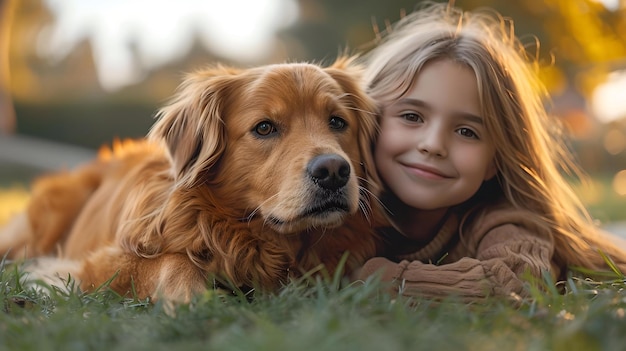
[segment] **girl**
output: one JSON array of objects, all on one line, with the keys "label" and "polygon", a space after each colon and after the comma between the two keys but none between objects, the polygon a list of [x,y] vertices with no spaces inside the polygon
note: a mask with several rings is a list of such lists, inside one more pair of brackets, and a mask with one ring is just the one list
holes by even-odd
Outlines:
[{"label": "girl", "polygon": [[601,252],[612,258],[622,271],[626,273],[626,254],[600,236],[585,209],[564,178],[563,173],[576,172],[573,163],[542,103],[543,92],[521,45],[514,35],[512,24],[493,13],[483,12],[468,13],[442,4],[432,4],[404,18],[389,32],[380,45],[367,55],[366,85],[381,109],[379,137],[374,148],[375,160],[385,187],[381,199],[394,226],[383,230],[388,249],[384,256],[371,259],[359,270],[358,279],[364,279],[376,272],[403,295],[439,297],[450,295],[471,299],[493,296],[528,295],[524,278],[533,277],[541,279],[543,272],[550,272],[555,279],[563,279],[567,268],[574,266],[606,271],[609,267]]}]

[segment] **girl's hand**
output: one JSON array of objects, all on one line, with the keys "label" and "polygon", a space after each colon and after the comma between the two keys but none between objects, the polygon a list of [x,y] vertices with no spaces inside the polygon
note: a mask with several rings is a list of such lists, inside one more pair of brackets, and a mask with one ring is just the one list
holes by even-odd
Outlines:
[{"label": "girl's hand", "polygon": [[407,260],[400,263],[396,263],[383,257],[375,257],[368,260],[364,265],[353,272],[352,276],[352,280],[364,280],[373,275],[379,275],[382,282],[391,282],[402,277],[402,275],[409,263]]}]

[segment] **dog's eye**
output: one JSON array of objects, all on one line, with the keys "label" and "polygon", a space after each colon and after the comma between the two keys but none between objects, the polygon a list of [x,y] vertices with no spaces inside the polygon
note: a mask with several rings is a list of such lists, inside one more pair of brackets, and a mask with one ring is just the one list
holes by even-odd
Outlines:
[{"label": "dog's eye", "polygon": [[329,125],[331,129],[338,130],[343,130],[347,127],[347,122],[343,119],[337,116],[331,116],[329,121]]},{"label": "dog's eye", "polygon": [[277,132],[277,128],[270,122],[268,121],[264,121],[259,123],[255,126],[254,131],[258,136],[265,137]]}]

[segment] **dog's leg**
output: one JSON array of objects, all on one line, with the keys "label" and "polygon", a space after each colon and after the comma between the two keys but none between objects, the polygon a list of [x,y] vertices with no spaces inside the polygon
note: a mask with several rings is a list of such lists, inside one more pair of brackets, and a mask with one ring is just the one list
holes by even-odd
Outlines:
[{"label": "dog's leg", "polygon": [[160,299],[170,303],[189,303],[194,295],[201,293],[207,289],[207,279],[204,273],[190,260],[186,254],[165,254],[152,258],[143,258],[114,247],[109,247],[96,252],[85,261],[78,278],[81,283],[81,288],[86,291],[92,291],[108,281],[111,281],[109,287],[120,294],[141,298],[149,297],[152,301]]},{"label": "dog's leg", "polygon": [[40,282],[51,286],[55,286],[60,289],[66,291],[75,286],[76,278],[80,273],[81,265],[79,261],[64,259],[53,257],[40,257],[26,261],[22,267],[23,272],[25,273],[21,280],[23,284],[37,288]]}]

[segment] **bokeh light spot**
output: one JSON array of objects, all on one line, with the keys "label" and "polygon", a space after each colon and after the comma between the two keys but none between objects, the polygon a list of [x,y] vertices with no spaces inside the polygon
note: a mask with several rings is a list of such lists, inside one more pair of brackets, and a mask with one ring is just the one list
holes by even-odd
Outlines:
[{"label": "bokeh light spot", "polygon": [[626,196],[626,170],[621,170],[614,176],[613,183],[613,188],[616,193],[621,196]]},{"label": "bokeh light spot", "polygon": [[622,131],[618,129],[614,128],[614,129],[609,130],[606,134],[604,138],[604,146],[607,152],[612,155],[616,155],[620,153],[626,149],[626,137]]}]

